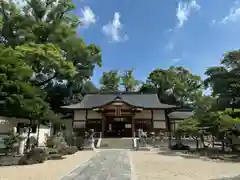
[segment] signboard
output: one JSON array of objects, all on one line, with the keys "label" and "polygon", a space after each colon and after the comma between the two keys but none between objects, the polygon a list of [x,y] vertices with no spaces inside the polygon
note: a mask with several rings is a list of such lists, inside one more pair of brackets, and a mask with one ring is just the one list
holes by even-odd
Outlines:
[{"label": "signboard", "polygon": [[123,122],[124,120],[124,118],[113,118],[113,120],[119,122]]}]

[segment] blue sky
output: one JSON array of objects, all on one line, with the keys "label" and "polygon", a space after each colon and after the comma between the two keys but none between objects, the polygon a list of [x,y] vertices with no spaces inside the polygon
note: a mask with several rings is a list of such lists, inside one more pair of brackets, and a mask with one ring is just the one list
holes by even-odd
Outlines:
[{"label": "blue sky", "polygon": [[195,74],[202,76],[207,67],[220,64],[219,63],[223,53],[240,47],[240,40],[239,36],[240,24],[240,1],[232,0],[140,0],[73,0],[77,8],[74,13],[80,16],[84,26],[79,28],[79,35],[88,43],[93,43],[100,46],[102,50],[103,65],[102,68],[97,68],[94,73],[93,82],[99,84],[99,79],[103,72],[113,69],[125,70],[126,69],[136,68],[135,75],[136,79],[144,80],[147,76],[149,72],[156,68],[167,68],[172,65],[179,66],[183,66],[189,69]]}]

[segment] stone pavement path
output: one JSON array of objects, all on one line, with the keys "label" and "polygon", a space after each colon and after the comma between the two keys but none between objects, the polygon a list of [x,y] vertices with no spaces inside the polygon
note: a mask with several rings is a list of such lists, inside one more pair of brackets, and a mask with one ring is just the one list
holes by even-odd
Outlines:
[{"label": "stone pavement path", "polygon": [[72,172],[67,176],[64,177],[60,180],[131,180],[131,167],[128,155],[127,156],[127,151],[123,150],[106,150],[104,151],[100,151],[96,156],[89,160],[87,164],[85,166],[79,167]]}]

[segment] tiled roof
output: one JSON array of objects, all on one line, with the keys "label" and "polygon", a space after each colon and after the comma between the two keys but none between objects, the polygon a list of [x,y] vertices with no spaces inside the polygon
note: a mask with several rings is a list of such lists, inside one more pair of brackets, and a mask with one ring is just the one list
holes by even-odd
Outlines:
[{"label": "tiled roof", "polygon": [[99,107],[104,105],[110,102],[115,100],[116,98],[120,98],[122,101],[127,103],[133,106],[145,108],[157,108],[162,109],[175,108],[177,107],[173,105],[163,104],[158,100],[157,94],[123,94],[120,93],[116,94],[88,94],[84,96],[83,100],[79,103],[67,106],[63,106],[62,108],[69,109],[90,109],[94,107]]},{"label": "tiled roof", "polygon": [[186,119],[194,115],[195,114],[191,111],[177,111],[179,110],[175,111],[171,113],[168,114],[168,117],[171,119]]}]

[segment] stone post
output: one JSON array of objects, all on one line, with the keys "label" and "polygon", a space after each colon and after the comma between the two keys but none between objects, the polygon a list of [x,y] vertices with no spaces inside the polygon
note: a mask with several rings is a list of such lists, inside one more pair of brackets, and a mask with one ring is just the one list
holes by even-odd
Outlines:
[{"label": "stone post", "polygon": [[27,137],[25,133],[21,133],[19,137],[20,137],[19,143],[19,147],[18,152],[21,156],[22,155],[24,154],[25,144],[25,140]]},{"label": "stone post", "polygon": [[94,130],[92,129],[91,128],[90,133],[91,133],[90,138],[92,150],[95,150],[95,146],[94,141],[95,143],[94,134]]}]

